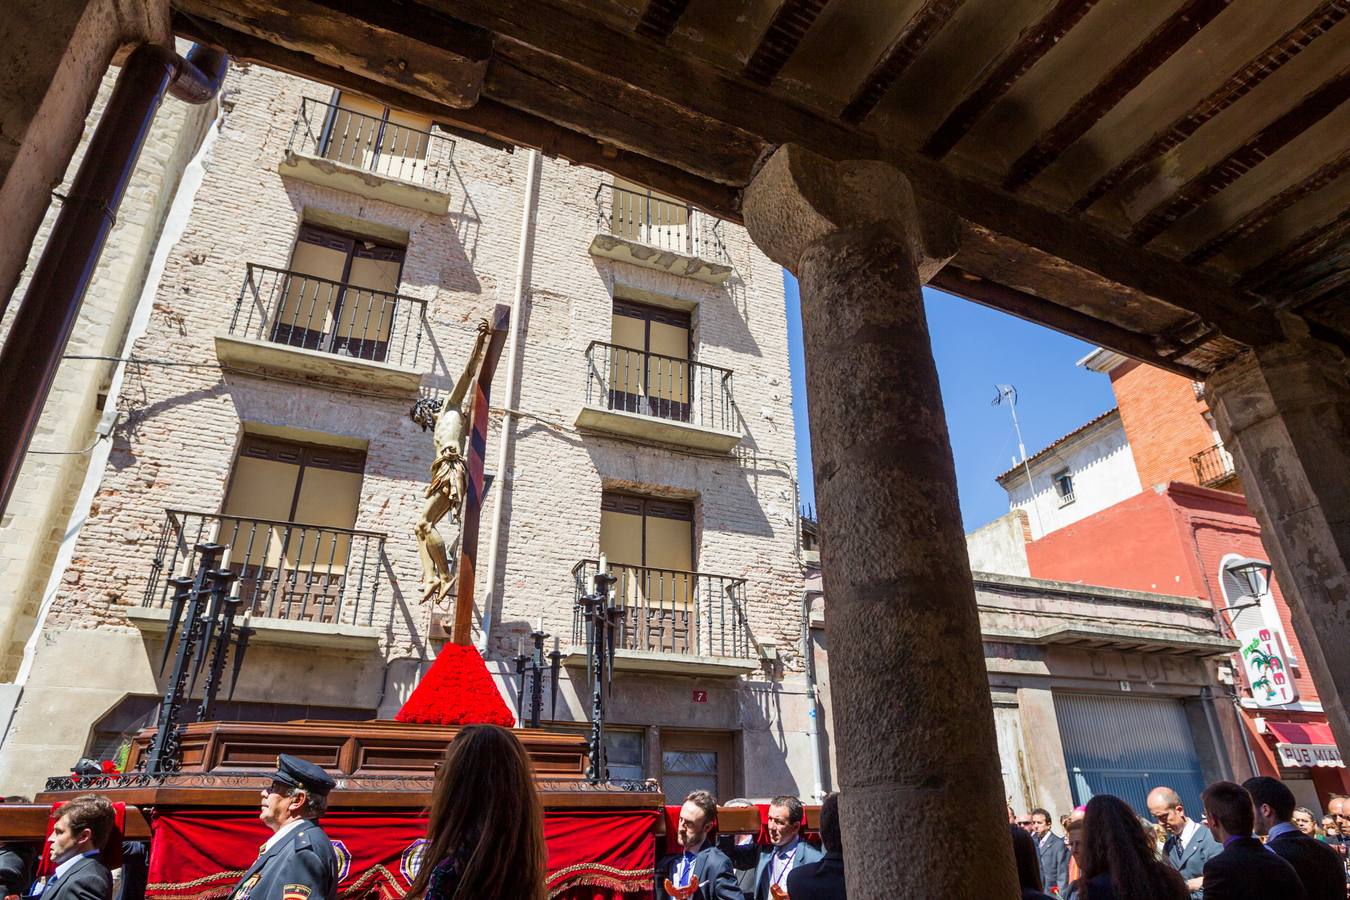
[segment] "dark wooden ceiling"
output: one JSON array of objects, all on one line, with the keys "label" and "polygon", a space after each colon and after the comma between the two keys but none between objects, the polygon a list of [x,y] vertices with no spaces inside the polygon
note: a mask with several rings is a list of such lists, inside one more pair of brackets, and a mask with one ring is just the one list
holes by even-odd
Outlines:
[{"label": "dark wooden ceiling", "polygon": [[344,0],[172,0],[178,33],[225,46],[233,55],[365,93],[453,126],[609,170],[689,200],[724,218],[739,219],[740,193],[766,151],[792,141],[832,158],[875,158],[895,163],[930,198],[949,207],[967,223],[962,250],[935,282],[939,287],[1197,378],[1243,349],[1282,335],[1279,309],[1301,316],[1320,337],[1350,347],[1350,313],[1343,299],[1350,274],[1350,0]]}]

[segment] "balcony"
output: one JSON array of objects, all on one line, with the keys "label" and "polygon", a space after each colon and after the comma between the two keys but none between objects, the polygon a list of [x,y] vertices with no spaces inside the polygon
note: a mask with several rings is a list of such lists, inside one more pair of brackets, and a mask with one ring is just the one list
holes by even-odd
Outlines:
[{"label": "balcony", "polygon": [[[739,675],[759,669],[759,654],[750,634],[744,608],[745,579],[677,570],[610,564],[609,571],[617,579],[613,587],[616,602],[625,610],[617,628],[615,666],[619,669],[699,675]],[[582,560],[572,570],[576,598],[570,664],[586,664],[587,624],[583,621],[579,598],[592,590],[598,567],[597,560]]]},{"label": "balcony", "polygon": [[434,131],[423,131],[390,121],[389,116],[371,116],[312,98],[304,98],[292,128],[285,155],[278,167],[279,173],[315,184],[444,216],[449,211],[454,141]]},{"label": "balcony", "polygon": [[650,193],[602,184],[595,194],[597,231],[589,249],[592,255],[663,271],[717,285],[725,284],[733,270],[720,230],[721,221],[686,203]]},{"label": "balcony", "polygon": [[1222,444],[1217,444],[1191,456],[1190,461],[1198,484],[1207,487],[1219,487],[1237,478],[1232,458]]},{"label": "balcony", "polygon": [[216,337],[217,352],[223,367],[260,374],[286,373],[310,380],[402,396],[416,394],[421,382],[423,352],[430,356],[426,320],[426,301],[287,270],[249,263],[227,334]]},{"label": "balcony", "polygon": [[742,436],[732,392],[732,370],[596,341],[587,346],[587,387],[585,403],[575,422],[579,428],[718,452],[728,452],[740,442]]},{"label": "balcony", "polygon": [[378,646],[379,634],[373,619],[386,569],[385,534],[295,523],[167,509],[141,608],[129,611],[130,618],[145,631],[159,631],[166,626],[172,592],[169,579],[191,573],[196,562],[195,545],[210,541],[227,546],[221,565],[238,574],[232,594],[242,600],[241,613],[250,614],[260,642],[329,646],[346,650]]}]

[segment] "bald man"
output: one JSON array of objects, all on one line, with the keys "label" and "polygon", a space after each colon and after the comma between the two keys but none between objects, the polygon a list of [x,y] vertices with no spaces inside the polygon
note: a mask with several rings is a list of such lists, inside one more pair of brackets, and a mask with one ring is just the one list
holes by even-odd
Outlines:
[{"label": "bald man", "polygon": [[1150,814],[1169,833],[1164,845],[1164,855],[1185,879],[1193,900],[1203,900],[1203,874],[1205,863],[1220,854],[1223,849],[1209,830],[1187,816],[1179,794],[1169,787],[1159,785],[1148,794],[1147,804]]}]

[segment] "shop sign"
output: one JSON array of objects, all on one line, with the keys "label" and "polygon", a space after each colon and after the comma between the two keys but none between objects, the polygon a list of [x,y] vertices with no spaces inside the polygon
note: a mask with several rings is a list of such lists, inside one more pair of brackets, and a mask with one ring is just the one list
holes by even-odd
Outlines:
[{"label": "shop sign", "polygon": [[1280,764],[1289,767],[1313,767],[1317,766],[1344,767],[1344,763],[1338,749],[1334,745],[1311,744],[1277,743]]},{"label": "shop sign", "polygon": [[1282,653],[1276,631],[1266,626],[1237,633],[1237,637],[1247,682],[1250,687],[1254,702],[1261,707],[1277,706],[1297,702],[1298,695],[1293,676],[1289,671]]}]

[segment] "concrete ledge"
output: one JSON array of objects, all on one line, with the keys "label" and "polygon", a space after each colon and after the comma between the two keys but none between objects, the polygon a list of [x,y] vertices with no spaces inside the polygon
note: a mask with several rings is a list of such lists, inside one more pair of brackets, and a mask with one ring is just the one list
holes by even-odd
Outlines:
[{"label": "concrete ledge", "polygon": [[450,192],[437,190],[351,166],[332,160],[288,150],[278,165],[279,174],[320,186],[333,188],[367,198],[391,203],[415,210],[443,216],[448,214],[450,205]]},{"label": "concrete ledge", "polygon": [[[683,675],[694,677],[734,677],[758,671],[761,667],[758,660],[719,656],[697,656],[621,649],[615,652],[614,666],[616,671],[623,671]],[[583,667],[587,666],[587,655],[584,648],[573,647],[563,659],[565,665]]]},{"label": "concrete ledge", "polygon": [[741,434],[712,429],[681,422],[666,420],[627,411],[608,410],[600,407],[583,406],[574,422],[578,429],[600,432],[727,454],[741,442]]},{"label": "concrete ledge", "polygon": [[589,249],[592,255],[666,272],[715,285],[725,284],[733,271],[730,265],[714,262],[693,256],[650,246],[621,237],[607,234],[595,234]]},{"label": "concrete ledge", "polygon": [[265,376],[275,374],[295,376],[318,384],[344,386],[393,397],[415,397],[420,389],[422,373],[409,368],[249,338],[243,338],[230,335],[218,335],[215,339],[216,353],[223,369]]},{"label": "concrete ledge", "polygon": [[1216,635],[1212,636],[1196,634],[1170,633],[1161,628],[1156,631],[1103,625],[1083,626],[1061,625],[1034,630],[982,629],[983,640],[1027,644],[1072,646],[1087,649],[1103,649],[1129,651],[1189,653],[1205,656],[1226,656],[1237,651],[1237,642]]},{"label": "concrete ledge", "polygon": [[[261,618],[250,619],[250,625],[255,631],[250,645],[266,644],[339,650],[376,652],[380,644],[380,629],[373,627]],[[161,635],[167,632],[169,610],[164,608],[142,607],[129,607],[126,612],[128,620],[145,634]]]}]

